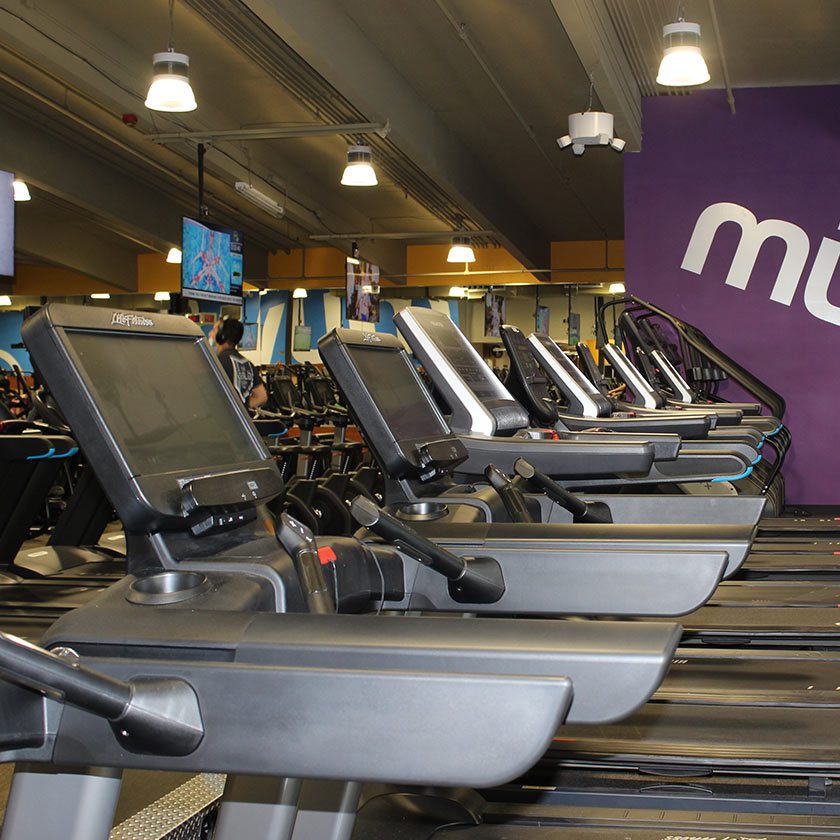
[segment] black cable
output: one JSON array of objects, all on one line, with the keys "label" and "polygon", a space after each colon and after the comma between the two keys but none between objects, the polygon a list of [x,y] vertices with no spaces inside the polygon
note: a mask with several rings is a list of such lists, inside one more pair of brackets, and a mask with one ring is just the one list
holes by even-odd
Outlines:
[{"label": "black cable", "polygon": [[82,55],[69,48],[63,43],[35,25],[24,17],[16,13],[5,7],[0,7],[1,10],[10,16],[23,23],[55,45],[64,50],[74,57],[82,62],[127,94],[132,97],[143,101],[145,97],[128,88],[101,68]]}]

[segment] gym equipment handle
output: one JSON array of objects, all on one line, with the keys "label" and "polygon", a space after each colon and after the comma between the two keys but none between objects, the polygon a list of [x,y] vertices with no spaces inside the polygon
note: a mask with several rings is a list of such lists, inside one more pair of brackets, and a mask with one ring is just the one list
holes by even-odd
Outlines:
[{"label": "gym equipment handle", "polygon": [[575,522],[582,523],[611,523],[611,517],[607,514],[600,512],[578,497],[571,493],[547,475],[538,470],[531,464],[523,458],[518,458],[514,464],[514,471],[521,478],[538,486],[553,501],[571,513]]},{"label": "gym equipment handle", "polygon": [[501,499],[508,514],[513,522],[526,523],[533,523],[534,519],[527,507],[524,497],[519,488],[514,485],[510,478],[506,475],[493,464],[489,464],[485,470],[485,477]]},{"label": "gym equipment handle", "polygon": [[435,544],[380,508],[368,498],[359,495],[351,502],[351,513],[360,524],[387,541],[396,544],[421,562],[448,579],[450,595],[460,603],[494,603],[501,598],[505,590],[503,578],[498,564],[491,558],[466,558],[458,556]]},{"label": "gym equipment handle", "polygon": [[283,547],[291,555],[310,612],[320,614],[330,614],[336,611],[334,601],[325,581],[313,532],[300,522],[284,511],[276,524],[276,537]]},{"label": "gym equipment handle", "polygon": [[133,752],[180,756],[192,753],[201,742],[204,732],[198,700],[191,686],[180,678],[138,677],[128,681],[117,679],[80,664],[76,658],[63,658],[12,635],[0,632],[0,676],[108,720],[123,748]]}]

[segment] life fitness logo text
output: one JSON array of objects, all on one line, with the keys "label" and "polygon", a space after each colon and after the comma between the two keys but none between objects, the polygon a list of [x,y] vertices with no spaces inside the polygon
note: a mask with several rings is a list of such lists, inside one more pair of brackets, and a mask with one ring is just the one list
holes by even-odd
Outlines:
[{"label": "life fitness logo text", "polygon": [[[768,238],[775,237],[785,243],[785,252],[769,299],[789,307],[797,291],[810,250],[810,240],[804,229],[790,222],[778,219],[767,219],[759,222],[749,209],[735,203],[721,202],[710,205],[700,213],[680,267],[695,274],[701,275],[717,230],[725,223],[733,222],[740,226],[741,236],[725,280],[726,284],[742,290],[746,289],[761,247]],[[840,307],[828,301],[828,289],[840,256],[840,242],[823,237],[804,286],[804,301],[806,309],[818,319],[840,326]]]},{"label": "life fitness logo text", "polygon": [[127,327],[150,327],[155,325],[152,319],[132,313],[126,313],[114,312],[112,315],[111,325],[117,325]]}]

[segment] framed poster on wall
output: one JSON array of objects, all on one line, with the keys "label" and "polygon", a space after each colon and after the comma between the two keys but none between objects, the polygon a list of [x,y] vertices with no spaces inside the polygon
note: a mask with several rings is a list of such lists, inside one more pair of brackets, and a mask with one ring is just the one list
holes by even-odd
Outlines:
[{"label": "framed poster on wall", "polygon": [[485,328],[484,333],[486,337],[500,337],[500,327],[505,321],[505,300],[502,296],[489,293],[485,294]]},{"label": "framed poster on wall", "polygon": [[535,312],[535,332],[540,335],[549,336],[550,311],[549,307],[538,305]]},{"label": "framed poster on wall", "polygon": [[357,265],[346,263],[346,316],[348,320],[353,320],[374,323],[379,323],[379,266],[364,261]]},{"label": "framed poster on wall", "polygon": [[569,315],[568,325],[569,343],[571,345],[577,345],[580,341],[580,314],[572,312]]}]

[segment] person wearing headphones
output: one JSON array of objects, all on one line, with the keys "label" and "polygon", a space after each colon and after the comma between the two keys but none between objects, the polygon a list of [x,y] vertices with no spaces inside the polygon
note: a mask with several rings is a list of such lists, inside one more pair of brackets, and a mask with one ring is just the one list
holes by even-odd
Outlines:
[{"label": "person wearing headphones", "polygon": [[248,408],[255,409],[265,404],[268,399],[267,389],[253,364],[238,351],[237,346],[244,333],[244,326],[238,319],[225,316],[215,323],[209,334],[210,342],[215,345],[218,358],[237,391]]}]

